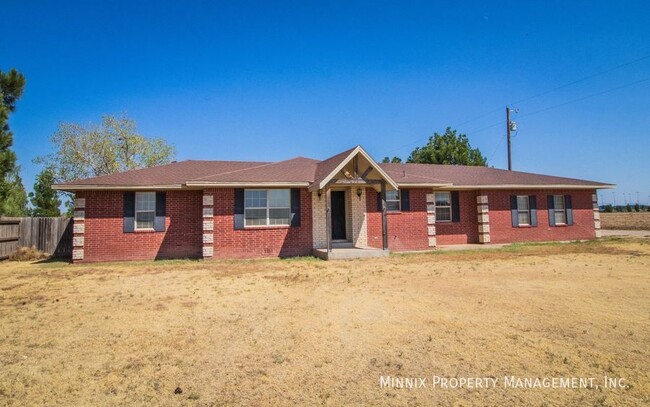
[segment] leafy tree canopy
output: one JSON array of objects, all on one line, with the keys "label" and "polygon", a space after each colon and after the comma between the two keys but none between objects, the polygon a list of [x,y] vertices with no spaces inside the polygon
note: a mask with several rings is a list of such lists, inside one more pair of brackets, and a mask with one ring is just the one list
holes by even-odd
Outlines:
[{"label": "leafy tree canopy", "polygon": [[466,135],[457,133],[457,131],[447,127],[445,133],[441,135],[437,133],[430,137],[428,143],[422,147],[416,147],[408,158],[407,163],[447,164],[458,165],[487,166],[487,160],[482,154],[478,148],[472,148]]},{"label": "leafy tree canopy", "polygon": [[19,175],[19,168],[17,165],[14,170],[8,175],[3,183],[3,189],[5,189],[2,200],[0,200],[0,214],[12,217],[28,216],[27,203],[27,195],[23,185],[21,177]]},{"label": "leafy tree canopy", "polygon": [[382,162],[385,163],[401,163],[402,161],[402,159],[398,157],[394,156],[392,159],[387,156],[385,156]]},{"label": "leafy tree canopy", "polygon": [[54,171],[50,168],[46,168],[39,174],[38,174],[36,182],[34,185],[34,191],[29,194],[30,201],[33,207],[31,212],[32,216],[45,217],[55,217],[61,215],[60,210],[61,202],[56,191],[52,189],[52,185],[54,182]]},{"label": "leafy tree canopy", "polygon": [[51,140],[55,147],[55,152],[44,157],[37,158],[35,162],[46,166],[52,170],[55,182],[64,182],[79,179],[116,173],[124,171],[169,163],[175,157],[175,148],[161,138],[149,138],[142,135],[137,132],[135,121],[124,116],[118,117],[107,115],[102,118],[101,124],[85,126],[73,123],[61,123],[55,133],[51,136]]}]

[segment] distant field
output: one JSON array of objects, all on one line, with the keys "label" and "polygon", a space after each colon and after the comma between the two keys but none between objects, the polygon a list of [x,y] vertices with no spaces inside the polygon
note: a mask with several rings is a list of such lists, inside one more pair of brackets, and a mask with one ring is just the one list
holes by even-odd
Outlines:
[{"label": "distant field", "polygon": [[[223,405],[279,406],[402,405],[416,406],[525,405],[535,406],[576,405],[603,406],[650,405],[650,240],[603,239],[594,241],[559,244],[515,245],[496,250],[397,255],[379,259],[323,262],[312,258],[226,261],[173,261],[72,265],[63,262],[27,263],[0,262],[0,405],[133,405],[200,406]],[[381,375],[412,377],[530,377],[598,377],[601,389],[473,389],[400,389],[379,387]],[[603,376],[625,378],[625,388],[602,389]]]},{"label": "distant field", "polygon": [[631,212],[629,213],[601,213],[601,229],[626,230],[650,230],[650,212]]}]

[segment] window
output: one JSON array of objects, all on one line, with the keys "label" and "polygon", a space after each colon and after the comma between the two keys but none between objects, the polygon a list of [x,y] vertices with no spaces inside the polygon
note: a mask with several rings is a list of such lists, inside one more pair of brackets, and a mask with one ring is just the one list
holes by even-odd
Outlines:
[{"label": "window", "polygon": [[387,210],[390,211],[399,211],[401,208],[400,203],[400,195],[398,190],[393,190],[389,191],[386,191],[386,198]]},{"label": "window", "polygon": [[518,221],[518,225],[526,225],[526,226],[530,225],[530,213],[529,196],[517,196],[517,203]]},{"label": "window", "polygon": [[566,224],[566,212],[565,197],[562,195],[553,195],[554,207],[554,212],[555,224]]},{"label": "window", "polygon": [[244,198],[244,210],[245,226],[265,226],[284,225],[288,226],[290,223],[291,212],[290,203],[290,189],[271,189],[269,190],[245,190]]},{"label": "window", "polygon": [[156,201],[156,192],[136,192],[135,197],[135,230],[150,229],[154,229],[154,224]]},{"label": "window", "polygon": [[452,218],[451,199],[451,192],[435,192],[436,222],[451,222]]}]

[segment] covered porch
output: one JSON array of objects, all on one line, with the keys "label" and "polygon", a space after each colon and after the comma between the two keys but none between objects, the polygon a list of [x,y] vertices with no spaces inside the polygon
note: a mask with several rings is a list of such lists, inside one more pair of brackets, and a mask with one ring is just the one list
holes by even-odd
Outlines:
[{"label": "covered porch", "polygon": [[[386,191],[398,189],[397,185],[359,145],[357,147],[321,163],[316,181],[309,187],[313,198],[312,205],[314,225],[313,230],[313,255],[326,260],[375,257],[388,256],[388,244]],[[380,198],[382,236],[381,247],[371,247],[368,240],[367,221],[367,197],[369,193],[378,194]]]}]

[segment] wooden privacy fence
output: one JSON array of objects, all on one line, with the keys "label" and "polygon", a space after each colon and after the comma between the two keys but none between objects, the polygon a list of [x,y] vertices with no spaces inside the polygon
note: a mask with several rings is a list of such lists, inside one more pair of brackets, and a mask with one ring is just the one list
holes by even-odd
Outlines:
[{"label": "wooden privacy fence", "polygon": [[0,259],[10,254],[19,247],[34,247],[44,252],[49,253],[55,257],[71,257],[72,251],[72,222],[70,218],[62,217],[29,217],[11,218],[5,217],[0,220]]},{"label": "wooden privacy fence", "polygon": [[0,220],[0,260],[5,259],[14,251],[18,248],[20,236],[20,220]]}]

